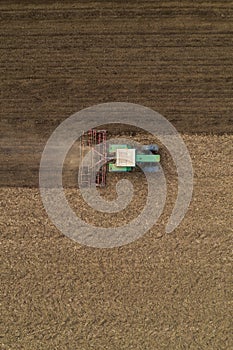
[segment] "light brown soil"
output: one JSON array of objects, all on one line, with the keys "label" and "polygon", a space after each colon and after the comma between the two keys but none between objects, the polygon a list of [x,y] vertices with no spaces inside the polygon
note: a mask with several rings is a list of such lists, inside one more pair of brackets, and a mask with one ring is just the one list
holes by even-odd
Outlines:
[{"label": "light brown soil", "polygon": [[[2,349],[184,349],[230,349],[232,345],[230,326],[231,285],[232,281],[231,262],[232,219],[230,213],[233,207],[232,184],[233,167],[231,153],[233,136],[183,136],[192,158],[195,173],[193,198],[187,214],[178,228],[170,235],[164,233],[164,228],[174,203],[176,190],[176,176],[171,167],[165,167],[168,184],[168,194],[166,208],[158,223],[140,239],[129,245],[112,249],[97,249],[79,245],[61,234],[50,221],[43,207],[38,189],[18,188],[1,188],[2,210],[1,230],[2,234],[3,272],[1,287],[3,302],[2,314],[4,322],[1,333],[2,337]],[[133,218],[143,205],[146,188],[142,183],[139,174],[128,174],[138,192],[137,203],[125,214],[113,217],[89,215],[75,189],[66,189],[67,197],[74,208],[83,219],[96,224],[119,225]],[[108,176],[108,186],[102,193],[108,192],[110,198],[114,198],[114,189]]]}]

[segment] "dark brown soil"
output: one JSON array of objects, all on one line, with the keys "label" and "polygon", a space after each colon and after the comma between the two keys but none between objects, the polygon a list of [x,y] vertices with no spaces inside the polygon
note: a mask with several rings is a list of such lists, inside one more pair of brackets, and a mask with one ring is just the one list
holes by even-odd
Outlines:
[{"label": "dark brown soil", "polygon": [[[177,350],[181,349],[202,350],[227,350],[233,348],[231,337],[232,233],[232,140],[233,125],[232,121],[233,9],[231,1],[68,1],[64,2],[44,1],[4,1],[0,3],[1,33],[0,55],[1,65],[1,216],[0,220],[2,263],[1,291],[2,317],[0,348],[4,350],[87,350],[91,349],[128,350]],[[182,134],[191,155],[195,174],[193,199],[185,218],[177,229],[169,235],[163,232],[174,205],[177,188],[176,172],[167,153],[162,149],[162,161],[168,184],[167,206],[157,224],[140,239],[129,245],[112,249],[96,249],[79,245],[61,234],[50,221],[41,202],[38,186],[38,166],[46,140],[59,123],[73,113],[95,104],[114,101],[124,101],[138,103],[150,107],[164,115]],[[138,195],[125,215],[101,217],[86,208],[76,189],[67,188],[67,197],[77,214],[93,224],[111,226],[131,220],[143,207],[146,192],[139,174],[130,174]],[[108,177],[108,187],[101,192],[109,198],[114,198],[116,178]],[[66,180],[73,185],[75,168],[70,167]],[[119,127],[111,130],[118,135]],[[142,140],[145,135],[134,135]]]},{"label": "dark brown soil", "polygon": [[[39,160],[46,140],[58,124],[70,115],[84,108],[103,102],[122,101],[136,103],[150,107],[164,115],[181,133],[233,133],[232,111],[233,107],[232,91],[233,87],[232,71],[233,59],[233,9],[231,1],[180,1],[168,1],[164,2],[152,1],[103,1],[99,2],[87,1],[52,2],[18,1],[1,1],[0,7],[1,13],[1,126],[3,153],[3,163],[0,185],[37,186]],[[32,154],[35,160],[31,163],[22,159],[22,153],[30,158]],[[10,153],[11,160],[4,156]]]}]

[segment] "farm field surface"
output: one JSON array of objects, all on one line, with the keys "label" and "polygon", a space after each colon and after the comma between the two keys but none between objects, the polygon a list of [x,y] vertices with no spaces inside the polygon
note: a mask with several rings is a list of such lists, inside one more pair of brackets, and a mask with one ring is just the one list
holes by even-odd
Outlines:
[{"label": "farm field surface", "polygon": [[[231,347],[230,332],[231,318],[230,314],[232,273],[231,262],[232,221],[230,214],[233,205],[232,186],[232,162],[230,150],[232,145],[232,136],[189,136],[184,138],[190,150],[195,172],[193,198],[189,209],[181,225],[172,234],[164,234],[165,226],[174,203],[177,187],[175,174],[170,171],[167,177],[168,189],[167,204],[164,212],[157,224],[147,233],[135,242],[123,247],[110,249],[98,249],[82,246],[61,234],[49,220],[42,203],[38,188],[1,187],[2,214],[1,225],[3,260],[3,275],[1,287],[3,296],[3,314],[4,321],[2,342],[5,349],[60,348],[61,344],[66,348],[83,349],[105,349],[130,348],[149,349],[182,348],[227,349]],[[66,195],[72,207],[81,218],[95,225],[109,226],[122,224],[136,216],[143,206],[145,199],[145,183],[142,187],[142,174],[128,174],[135,187],[136,196],[127,211],[113,216],[101,215],[88,211],[77,190],[73,188],[66,189]],[[113,200],[116,178],[102,190],[109,199]],[[216,163],[216,154],[225,161]]]},{"label": "farm field surface", "polygon": [[[233,106],[233,50],[233,1],[65,1],[4,1],[0,2],[1,130],[1,159],[0,182],[1,208],[0,221],[1,243],[1,315],[0,348],[4,350],[44,350],[48,349],[77,350],[101,349],[168,350],[190,349],[227,350],[233,347],[231,335],[232,279],[232,252],[233,162],[232,158],[233,130],[232,114]],[[97,249],[81,245],[64,236],[51,222],[43,206],[38,185],[40,159],[47,140],[55,128],[70,115],[84,108],[100,103],[117,101],[137,103],[158,111],[173,124],[181,135],[190,153],[194,172],[194,187],[192,201],[183,220],[173,233],[165,234],[165,228],[175,203],[178,183],[176,170],[168,151],[161,146],[161,163],[167,180],[167,198],[164,211],[156,224],[139,239],[128,245],[111,249]],[[134,195],[128,209],[113,215],[95,212],[87,206],[76,186],[77,168],[75,153],[71,152],[64,165],[64,180],[66,197],[76,214],[91,224],[105,227],[120,226],[130,221],[140,213],[146,201],[147,187],[144,176],[139,172],[125,175],[134,184]],[[112,125],[109,129],[112,136],[129,136],[144,144],[150,141],[150,136],[142,132],[133,132],[128,126]],[[99,190],[103,197],[112,200],[116,198],[116,184],[123,176],[119,174],[107,174],[107,187]]]}]

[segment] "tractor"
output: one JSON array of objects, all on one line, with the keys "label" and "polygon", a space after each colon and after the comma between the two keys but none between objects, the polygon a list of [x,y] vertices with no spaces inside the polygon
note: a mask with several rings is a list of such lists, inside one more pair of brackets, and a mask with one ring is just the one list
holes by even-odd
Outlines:
[{"label": "tractor", "polygon": [[159,148],[157,144],[142,145],[134,147],[129,144],[107,144],[106,130],[98,130],[92,129],[83,134],[81,138],[80,157],[82,162],[87,146],[91,151],[91,160],[88,165],[84,165],[81,163],[79,174],[79,183],[84,187],[88,187],[94,183],[98,187],[104,187],[106,184],[106,178],[107,172],[113,173],[114,172],[133,172],[138,166],[145,172],[157,172],[159,168],[160,157],[159,153]]}]

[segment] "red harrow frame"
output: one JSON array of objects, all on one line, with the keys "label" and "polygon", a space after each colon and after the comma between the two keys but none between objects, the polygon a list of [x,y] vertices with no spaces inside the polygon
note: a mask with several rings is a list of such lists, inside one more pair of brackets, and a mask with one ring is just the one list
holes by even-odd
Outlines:
[{"label": "red harrow frame", "polygon": [[[92,129],[87,132],[82,134],[81,138],[80,155],[80,163],[81,161],[79,172],[79,185],[83,187],[90,187],[94,183],[99,187],[104,187],[106,184],[107,158],[106,135],[106,130],[98,130]],[[91,151],[91,163],[87,166],[83,165],[82,161],[87,152],[87,151]],[[99,146],[96,148],[97,144]]]}]

